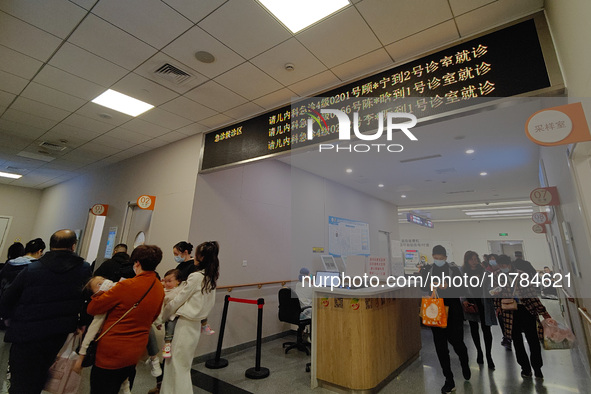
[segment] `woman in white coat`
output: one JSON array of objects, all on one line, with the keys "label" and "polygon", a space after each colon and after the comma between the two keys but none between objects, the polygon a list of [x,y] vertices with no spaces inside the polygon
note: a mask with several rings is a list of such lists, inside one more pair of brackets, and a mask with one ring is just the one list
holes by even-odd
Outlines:
[{"label": "woman in white coat", "polygon": [[162,384],[160,394],[169,394],[192,393],[191,367],[200,336],[201,328],[201,320],[207,318],[214,304],[216,283],[219,275],[219,244],[215,241],[200,244],[196,249],[195,260],[197,271],[190,274],[187,280],[187,284],[172,301],[167,304],[162,313],[163,321],[167,320],[174,315],[178,316],[171,347],[172,356],[166,359]]}]

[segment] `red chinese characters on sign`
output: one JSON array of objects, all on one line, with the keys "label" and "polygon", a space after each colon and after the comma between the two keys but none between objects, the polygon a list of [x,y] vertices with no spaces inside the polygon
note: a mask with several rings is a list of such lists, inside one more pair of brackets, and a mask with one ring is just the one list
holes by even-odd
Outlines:
[{"label": "red chinese characters on sign", "polygon": [[385,257],[370,256],[367,263],[367,274],[371,276],[376,276],[380,278],[387,278],[387,261]]}]

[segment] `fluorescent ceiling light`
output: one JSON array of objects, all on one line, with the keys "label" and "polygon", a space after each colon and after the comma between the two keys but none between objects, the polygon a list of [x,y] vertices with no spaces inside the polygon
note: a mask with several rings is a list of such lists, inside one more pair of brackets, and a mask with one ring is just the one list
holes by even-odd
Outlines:
[{"label": "fluorescent ceiling light", "polygon": [[303,29],[325,18],[350,4],[348,0],[300,0],[296,1],[276,0],[258,0],[261,4],[294,34]]},{"label": "fluorescent ceiling light", "polygon": [[531,204],[531,200],[523,200],[521,201],[507,201],[501,202],[479,203],[465,204],[447,205],[431,206],[413,207],[409,207],[399,208],[398,212],[406,212],[423,210],[457,209],[466,208],[470,208],[483,210],[487,207],[499,207],[495,209],[502,209],[504,205],[510,205]]},{"label": "fluorescent ceiling light", "polygon": [[525,215],[521,214],[518,215],[509,214],[505,215],[483,215],[471,216],[471,218],[490,218],[509,217],[520,217],[529,218],[529,215]]},{"label": "fluorescent ceiling light", "polygon": [[522,214],[533,213],[533,209],[515,209],[511,210],[488,210],[470,211],[464,212],[465,214],[470,216],[477,215],[491,215],[514,214]]},{"label": "fluorescent ceiling light", "polygon": [[0,177],[12,178],[13,179],[18,179],[22,177],[22,175],[9,173],[4,172],[0,172]]},{"label": "fluorescent ceiling light", "polygon": [[107,90],[107,91],[95,98],[92,102],[131,116],[137,116],[154,107],[154,106],[126,95],[110,89]]},{"label": "fluorescent ceiling light", "polygon": [[[517,206],[515,207],[506,207],[488,208],[478,209],[476,210],[481,211],[497,210],[501,209],[503,210],[510,209],[532,209],[532,207],[530,206]],[[475,211],[476,209],[466,209],[461,210],[465,212],[470,211]]]}]

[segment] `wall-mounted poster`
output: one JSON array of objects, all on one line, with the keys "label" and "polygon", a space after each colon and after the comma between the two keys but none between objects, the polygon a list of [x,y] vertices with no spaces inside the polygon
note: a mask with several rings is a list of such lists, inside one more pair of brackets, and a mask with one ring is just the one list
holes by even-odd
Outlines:
[{"label": "wall-mounted poster", "polygon": [[369,227],[368,223],[347,219],[329,216],[329,254],[336,256],[341,256],[362,255],[369,256],[370,252],[369,235]]}]

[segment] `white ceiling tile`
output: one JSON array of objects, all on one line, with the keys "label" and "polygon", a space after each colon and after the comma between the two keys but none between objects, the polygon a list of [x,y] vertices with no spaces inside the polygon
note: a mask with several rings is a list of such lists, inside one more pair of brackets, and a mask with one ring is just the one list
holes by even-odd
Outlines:
[{"label": "white ceiling tile", "polygon": [[64,124],[81,128],[83,129],[100,133],[104,133],[114,128],[114,126],[110,124],[92,119],[78,114],[74,113],[62,121]]},{"label": "white ceiling tile", "polygon": [[0,70],[16,75],[23,78],[29,79],[33,77],[44,63],[31,57],[13,50],[5,46],[0,45],[0,63]]},{"label": "white ceiling tile", "polygon": [[193,23],[184,17],[161,1],[157,0],[128,0],[124,1],[116,0],[102,0],[93,8],[92,13],[97,15],[134,36],[156,48],[161,48],[166,45],[183,32],[191,27]]},{"label": "white ceiling tile", "polygon": [[303,43],[308,49],[328,67],[332,67],[369,52],[378,49],[381,45],[379,41],[361,16],[354,7],[350,7],[309,28],[296,35],[299,41]]},{"label": "white ceiling tile", "polygon": [[0,136],[0,144],[4,148],[13,149],[17,152],[22,150],[34,141],[32,138],[28,138],[24,136],[18,136],[7,134],[2,133]]},{"label": "white ceiling tile", "polygon": [[[105,144],[101,142],[100,137],[96,138],[98,139],[93,140],[79,148],[80,149],[103,154],[107,157],[130,147],[129,143],[121,141],[121,145],[117,146],[117,144],[113,144],[111,143]],[[106,142],[113,142],[112,138],[111,140]],[[126,145],[124,149],[122,145]]]},{"label": "white ceiling tile", "polygon": [[188,125],[194,122],[190,120],[161,109],[159,108],[154,108],[139,116],[144,120],[164,127],[172,129],[176,129]]},{"label": "white ceiling tile", "polygon": [[258,99],[254,100],[254,103],[267,109],[271,109],[285,105],[289,105],[296,94],[292,91],[286,88],[284,88],[266,95]]},{"label": "white ceiling tile", "polygon": [[167,133],[172,129],[165,127],[137,118],[136,118],[128,122],[124,126],[124,128],[129,130],[140,134],[149,136],[153,138],[160,136]]},{"label": "white ceiling tile", "polygon": [[110,155],[107,153],[102,153],[93,151],[86,149],[78,148],[62,156],[64,160],[72,161],[78,163],[85,164],[89,164],[102,159]]},{"label": "white ceiling tile", "polygon": [[348,62],[342,64],[334,67],[331,69],[333,73],[337,75],[341,80],[346,81],[366,75],[372,72],[376,72],[384,69],[389,66],[393,65],[392,59],[384,49],[381,48],[377,50],[361,56]]},{"label": "white ceiling tile", "polygon": [[126,153],[129,157],[133,157],[151,150],[151,148],[142,145],[138,145],[133,147],[122,152],[120,153],[122,154]]},{"label": "white ceiling tile", "polygon": [[543,0],[522,0],[517,2],[509,0],[499,0],[485,6],[457,17],[455,18],[461,36],[464,37],[489,29],[495,26],[515,19],[518,17],[527,15],[543,7]]},{"label": "white ceiling tile", "polygon": [[280,89],[283,86],[278,82],[250,63],[243,63],[243,64],[215,78],[215,81],[229,89],[251,100]]},{"label": "white ceiling tile", "polygon": [[70,112],[39,102],[25,98],[21,96],[15,100],[11,107],[13,109],[55,121],[60,121],[70,114]]},{"label": "white ceiling tile", "polygon": [[289,88],[300,96],[313,96],[322,91],[323,91],[338,84],[342,82],[330,71],[326,71],[296,83],[289,86]]},{"label": "white ceiling tile", "polygon": [[[0,106],[5,108],[6,109],[10,103],[12,103],[16,95],[8,92],[5,92],[0,90]],[[0,110],[0,114],[4,111],[2,110],[1,112]]]},{"label": "white ceiling tile", "polygon": [[154,48],[118,28],[99,18],[91,14],[79,26],[68,40],[74,44],[115,63],[129,70],[133,69],[157,52]]},{"label": "white ceiling tile", "polygon": [[115,129],[108,132],[101,136],[101,138],[113,138],[116,140],[120,140],[128,142],[134,145],[140,144],[154,137],[152,137],[142,134],[120,127]]},{"label": "white ceiling tile", "polygon": [[[452,19],[453,16],[447,0],[425,0],[386,2],[378,0],[364,0],[356,6],[363,17],[372,27],[372,29],[383,44],[388,44],[448,20]],[[393,20],[393,15],[401,16]]]},{"label": "white ceiling tile", "polygon": [[103,86],[108,87],[127,74],[129,71],[111,62],[82,49],[70,43],[66,42],[50,60],[49,64],[74,75]]},{"label": "white ceiling tile", "polygon": [[[228,70],[245,61],[245,59],[203,30],[199,26],[195,26],[179,37],[161,51],[163,52],[210,78],[212,78]],[[215,61],[211,63],[204,63],[197,60],[194,54],[199,51],[205,51],[210,53],[215,57]]]},{"label": "white ceiling tile", "polygon": [[0,129],[3,133],[7,133],[12,135],[21,136],[24,138],[35,139],[44,134],[47,131],[44,129],[38,128],[28,125],[11,121],[4,119],[0,119]]},{"label": "white ceiling tile", "polygon": [[[41,140],[66,146],[70,150],[74,149],[82,145],[95,138],[100,134],[91,132],[77,128],[61,124],[59,129],[54,128],[43,135],[40,139]],[[71,131],[64,131],[65,128],[71,128]]]},{"label": "white ceiling tile", "polygon": [[234,119],[222,114],[219,114],[204,120],[200,121],[199,123],[211,129],[214,129],[228,123],[232,122]]},{"label": "white ceiling tile", "polygon": [[86,14],[85,10],[66,0],[40,0],[36,1],[0,1],[0,9],[5,12],[14,16],[19,19],[61,38],[66,38]]},{"label": "white ceiling tile", "polygon": [[7,92],[15,94],[20,94],[22,90],[26,87],[28,81],[25,79],[12,74],[7,73],[3,71],[0,71],[0,89]]},{"label": "white ceiling tile", "polygon": [[61,158],[58,158],[43,166],[43,168],[59,170],[73,171],[83,166],[79,163],[77,163],[65,160]]},{"label": "white ceiling tile", "polygon": [[185,94],[185,96],[208,107],[221,112],[244,103],[248,101],[247,100],[214,81],[209,81],[204,84],[199,86]]},{"label": "white ceiling tile", "polygon": [[184,134],[176,131],[172,131],[172,132],[166,134],[160,137],[158,137],[158,139],[163,140],[169,143],[180,140],[188,137]]},{"label": "white ceiling tile", "polygon": [[76,4],[85,9],[88,10],[92,9],[92,7],[96,4],[97,0],[70,0],[71,2]]},{"label": "white ceiling tile", "polygon": [[168,142],[162,139],[158,138],[154,138],[141,144],[140,146],[152,149],[158,148],[169,144],[171,142]]},{"label": "white ceiling tile", "polygon": [[[182,94],[191,89],[203,83],[208,80],[208,78],[182,63],[161,52],[160,51],[133,71],[135,73],[166,87],[180,94]],[[169,64],[174,67],[191,76],[191,77],[180,83],[174,78],[170,79],[166,77],[167,73],[163,75],[155,73],[156,70],[164,66],[165,64]],[[174,73],[170,75],[174,77]]]},{"label": "white ceiling tile", "polygon": [[60,39],[29,24],[0,11],[0,44],[41,61],[46,61],[61,43]]},{"label": "white ceiling tile", "polygon": [[221,5],[227,0],[199,0],[199,6],[196,5],[194,0],[162,0],[166,3],[172,7],[177,11],[185,16],[195,23],[199,22],[202,19],[216,9]]},{"label": "white ceiling tile", "polygon": [[455,23],[452,21],[448,21],[420,32],[401,40],[387,46],[385,48],[397,64],[413,58],[417,57],[421,54],[437,48],[446,44],[456,41],[459,37]]},{"label": "white ceiling tile", "polygon": [[497,0],[449,0],[450,5],[453,13],[453,15],[457,16],[473,10],[480,7],[490,3]]},{"label": "white ceiling tile", "polygon": [[134,117],[91,102],[88,102],[74,113],[100,122],[109,124],[114,126],[118,126],[131,120]]},{"label": "white ceiling tile", "polygon": [[52,120],[27,113],[10,108],[3,114],[2,118],[8,120],[15,121],[13,122],[21,123],[42,129],[48,130],[55,125],[57,121]]},{"label": "white ceiling tile", "polygon": [[105,88],[101,86],[68,73],[51,66],[46,65],[33,80],[38,83],[77,97],[88,100],[92,100],[105,91]]},{"label": "white ceiling tile", "polygon": [[194,121],[198,121],[215,115],[218,111],[213,110],[184,97],[179,97],[160,106],[160,108],[183,117]]},{"label": "white ceiling tile", "polygon": [[209,129],[208,127],[197,123],[192,124],[178,129],[174,131],[176,131],[183,134],[187,136],[189,136],[205,132]]},{"label": "white ceiling tile", "polygon": [[252,117],[258,113],[263,112],[264,108],[252,102],[248,102],[244,104],[224,112],[227,115],[235,119],[244,119]]},{"label": "white ceiling tile", "polygon": [[249,59],[293,36],[254,0],[230,0],[202,21],[198,25],[245,58]]},{"label": "white ceiling tile", "polygon": [[[304,79],[327,69],[319,60],[298,41],[294,37],[288,40],[251,59],[252,63],[283,84],[288,85]],[[292,71],[286,70],[285,65],[289,63],[295,67]]]},{"label": "white ceiling tile", "polygon": [[179,96],[179,94],[139,75],[134,73],[130,73],[111,87],[114,90],[150,104],[156,106],[171,100]]},{"label": "white ceiling tile", "polygon": [[69,111],[75,111],[83,105],[87,101],[80,98],[67,94],[46,86],[33,82],[31,82],[22,92],[21,96],[60,108]]}]

